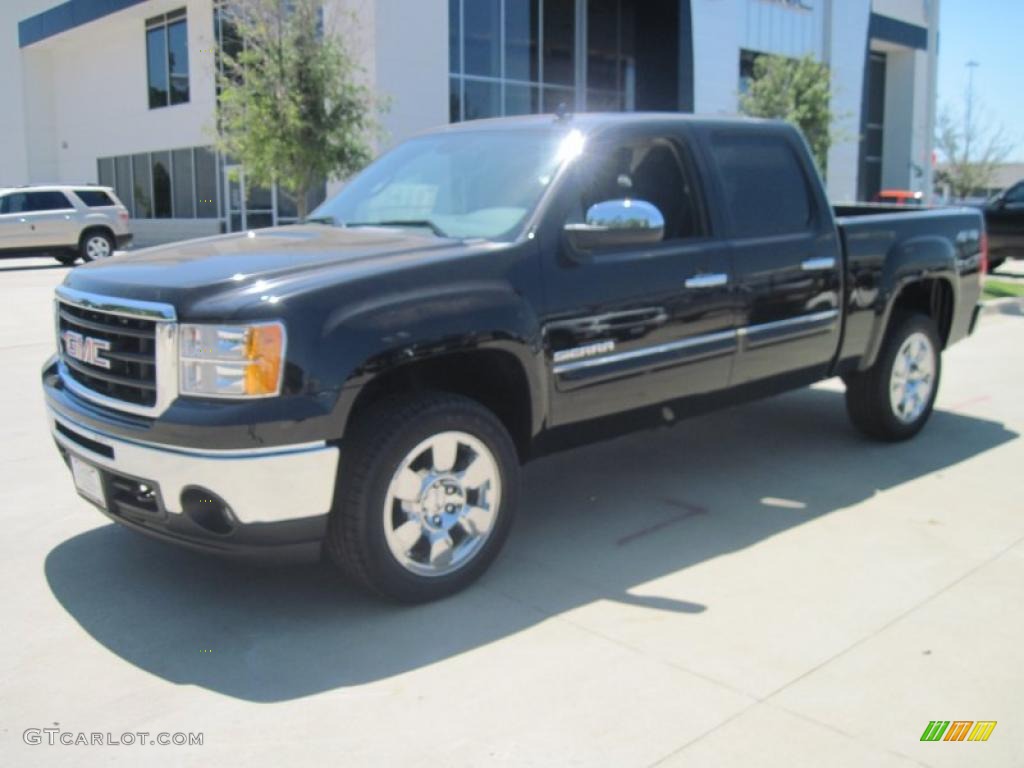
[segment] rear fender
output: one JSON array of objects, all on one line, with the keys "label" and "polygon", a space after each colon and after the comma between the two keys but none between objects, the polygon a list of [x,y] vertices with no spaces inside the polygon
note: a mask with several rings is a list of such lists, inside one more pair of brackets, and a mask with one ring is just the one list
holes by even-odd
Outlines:
[{"label": "rear fender", "polygon": [[875,364],[895,308],[901,294],[908,286],[925,280],[938,279],[946,281],[952,291],[953,307],[958,306],[959,295],[956,251],[951,241],[944,236],[926,235],[901,241],[887,254],[881,280],[881,286],[875,308],[875,318],[866,351],[858,366],[858,370],[866,370]]}]

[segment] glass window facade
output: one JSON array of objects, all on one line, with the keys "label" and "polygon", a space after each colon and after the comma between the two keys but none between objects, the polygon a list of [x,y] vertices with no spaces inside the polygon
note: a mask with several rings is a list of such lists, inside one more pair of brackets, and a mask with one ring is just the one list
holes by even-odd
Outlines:
[{"label": "glass window facade", "polygon": [[189,102],[189,60],[185,9],[181,9],[146,20],[146,42],[148,99],[149,109]]},{"label": "glass window facade", "polygon": [[489,117],[569,110],[630,110],[636,108],[634,42],[637,36],[635,17],[641,0],[449,0],[450,121],[454,122]]},{"label": "glass window facade", "polygon": [[117,195],[135,218],[216,218],[220,216],[218,204],[218,172],[217,157],[211,148],[195,147],[97,159],[97,167],[100,184],[114,187]]}]

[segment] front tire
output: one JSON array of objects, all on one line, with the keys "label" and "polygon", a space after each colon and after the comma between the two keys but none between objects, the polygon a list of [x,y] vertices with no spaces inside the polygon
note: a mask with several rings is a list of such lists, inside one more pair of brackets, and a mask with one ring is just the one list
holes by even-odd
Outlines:
[{"label": "front tire", "polygon": [[444,597],[465,588],[482,574],[495,559],[508,534],[518,500],[519,465],[515,446],[506,429],[493,413],[469,398],[443,393],[428,393],[383,401],[359,415],[342,444],[334,507],[329,518],[326,547],[331,560],[356,584],[376,594],[401,602],[424,602]]},{"label": "front tire", "polygon": [[932,412],[941,376],[941,346],[934,321],[924,314],[902,314],[895,317],[875,363],[869,370],[847,377],[846,401],[848,414],[854,426],[869,437],[885,441],[902,441],[914,436],[922,429]]},{"label": "front tire", "polygon": [[102,260],[113,255],[115,248],[114,238],[107,231],[94,229],[84,233],[81,238],[79,248],[79,254],[84,262]]}]

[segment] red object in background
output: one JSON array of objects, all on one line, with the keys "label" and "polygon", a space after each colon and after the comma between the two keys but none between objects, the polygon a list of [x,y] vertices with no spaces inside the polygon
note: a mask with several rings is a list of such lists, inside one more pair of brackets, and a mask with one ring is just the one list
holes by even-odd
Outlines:
[{"label": "red object in background", "polygon": [[983,232],[980,239],[980,271],[983,276],[988,274],[989,270],[988,237],[987,232]]},{"label": "red object in background", "polygon": [[923,193],[909,190],[885,189],[875,195],[874,202],[879,203],[884,203],[896,205],[923,205]]}]

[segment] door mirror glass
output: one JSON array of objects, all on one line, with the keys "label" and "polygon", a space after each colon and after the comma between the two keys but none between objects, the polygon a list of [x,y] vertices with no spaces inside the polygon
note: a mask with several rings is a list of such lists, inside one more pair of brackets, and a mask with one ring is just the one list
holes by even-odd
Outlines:
[{"label": "door mirror glass", "polygon": [[634,199],[617,199],[596,203],[588,208],[584,223],[569,223],[565,225],[565,233],[573,247],[580,251],[589,251],[619,247],[648,245],[661,242],[664,236],[665,220],[660,210],[650,202]]}]

